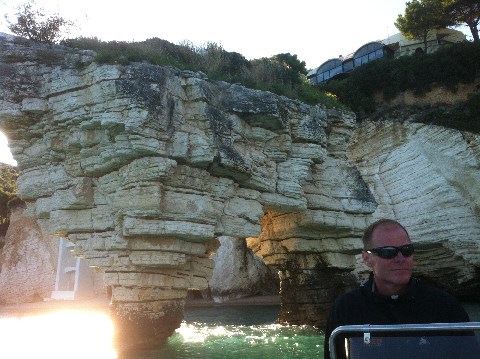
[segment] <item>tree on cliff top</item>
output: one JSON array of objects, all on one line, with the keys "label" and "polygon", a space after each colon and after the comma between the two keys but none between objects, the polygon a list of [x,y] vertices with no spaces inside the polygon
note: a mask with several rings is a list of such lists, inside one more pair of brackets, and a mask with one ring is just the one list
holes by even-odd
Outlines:
[{"label": "tree on cliff top", "polygon": [[456,25],[467,24],[472,34],[475,43],[480,43],[479,32],[478,27],[480,23],[480,2],[477,0],[449,0],[446,7],[446,11],[449,15],[452,21],[452,25]]},{"label": "tree on cliff top", "polygon": [[64,34],[68,33],[68,28],[72,26],[73,22],[67,20],[57,14],[47,15],[43,9],[36,6],[35,1],[31,0],[17,7],[15,16],[16,18],[16,22],[11,22],[8,15],[4,16],[7,22],[7,26],[12,33],[29,39],[38,42],[43,42],[51,44],[58,42],[62,38]]},{"label": "tree on cliff top", "polygon": [[422,39],[424,46],[424,52],[427,53],[427,38],[429,31],[448,26],[451,22],[448,18],[445,9],[445,0],[413,0],[410,2],[406,2],[405,15],[398,15],[395,25],[406,39]]}]

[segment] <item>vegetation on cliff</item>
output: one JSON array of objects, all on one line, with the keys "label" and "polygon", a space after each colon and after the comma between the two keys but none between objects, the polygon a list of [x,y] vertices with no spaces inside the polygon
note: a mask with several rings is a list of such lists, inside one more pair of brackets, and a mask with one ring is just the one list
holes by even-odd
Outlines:
[{"label": "vegetation on cliff", "polygon": [[[200,46],[196,46],[188,42],[176,45],[164,40],[157,38],[148,39],[141,42],[132,42],[116,41],[104,42],[94,38],[81,38],[63,40],[63,44],[77,48],[94,50],[98,53],[96,60],[101,63],[116,63],[125,64],[137,61],[146,61],[153,64],[173,66],[184,70],[203,71],[211,80],[222,80],[233,83],[240,83],[248,87],[269,91],[311,104],[322,103],[328,107],[341,107],[340,103],[333,97],[311,86],[306,77],[307,71],[304,61],[300,61],[297,56],[289,53],[278,54],[268,58],[257,59],[249,61],[242,55],[238,53],[225,51],[221,45],[210,42]],[[45,10],[37,5],[35,0],[30,0],[18,6],[14,16],[5,16],[9,29],[15,34],[37,42],[56,43],[66,35],[74,23],[57,14],[48,15]]]},{"label": "vegetation on cliff", "polygon": [[[388,59],[383,59],[369,63],[356,69],[346,78],[331,81],[317,86],[324,91],[333,93],[346,105],[356,113],[360,119],[373,114],[377,108],[374,95],[381,94],[387,103],[401,93],[409,90],[419,97],[423,96],[435,86],[441,86],[455,93],[460,83],[474,83],[480,79],[480,44],[466,42],[443,48],[435,53],[411,56],[405,56],[394,60]],[[480,133],[480,92],[476,93],[465,103],[448,108],[444,107],[428,111],[428,115],[417,120],[434,124]]]},{"label": "vegetation on cliff", "polygon": [[474,43],[479,43],[478,27],[480,20],[480,3],[476,0],[413,0],[406,3],[405,14],[398,16],[395,25],[406,38],[411,40],[416,39],[421,39],[424,44],[424,51],[427,52],[427,40],[428,34],[431,30],[465,25],[468,26],[472,34]]},{"label": "vegetation on cliff", "polygon": [[[63,44],[72,47],[97,51],[96,60],[100,63],[112,63],[127,64],[131,62],[144,61],[158,65],[176,67],[180,69],[204,72],[210,79],[242,84],[247,87],[268,91],[310,104],[322,104],[328,107],[338,107],[352,109],[360,120],[376,111],[375,95],[382,94],[387,102],[402,92],[412,90],[416,96],[423,96],[434,84],[455,92],[459,83],[473,83],[480,75],[480,45],[478,38],[479,6],[476,0],[413,0],[406,3],[405,14],[399,15],[395,24],[407,38],[422,38],[425,43],[429,30],[447,26],[468,25],[474,38],[474,43],[465,43],[445,48],[433,54],[402,57],[396,60],[384,59],[375,61],[356,69],[346,78],[334,80],[314,87],[306,77],[307,71],[305,63],[290,53],[277,54],[269,58],[249,60],[239,53],[225,51],[221,45],[212,42],[199,46],[186,42],[176,45],[158,38],[153,38],[140,42],[109,41],[105,42],[95,38],[81,38],[63,40]],[[67,27],[74,25],[57,14],[46,17],[43,10],[35,7],[35,0],[30,0],[17,8],[16,22],[7,20],[11,31],[36,41],[52,43],[64,36]],[[444,107],[428,111],[425,116],[417,116],[417,120],[480,133],[480,111],[478,103],[480,96],[478,92],[465,103],[448,108]]]},{"label": "vegetation on cliff", "polygon": [[67,20],[58,14],[47,14],[43,8],[37,6],[35,0],[31,0],[17,6],[17,11],[12,22],[8,15],[4,15],[8,27],[11,32],[19,36],[25,37],[31,40],[51,44],[55,43],[68,33],[69,28],[75,24],[71,21]]},{"label": "vegetation on cliff", "polygon": [[105,42],[95,38],[77,38],[65,40],[63,44],[71,47],[97,51],[96,60],[100,63],[114,63],[127,64],[131,62],[143,61],[162,66],[173,66],[180,69],[204,72],[212,80],[220,80],[232,83],[239,83],[247,87],[268,91],[310,104],[322,103],[328,107],[343,107],[334,97],[317,88],[312,86],[306,77],[307,72],[304,61],[300,61],[297,56],[289,53],[278,54],[268,58],[248,60],[242,55],[236,52],[227,52],[221,45],[211,42],[198,46],[188,42],[177,45],[158,38],[153,38],[138,42],[111,41]]},{"label": "vegetation on cliff", "polygon": [[[402,57],[397,59],[383,59],[369,63],[355,70],[346,78],[334,80],[324,84],[313,86],[305,78],[305,63],[297,59],[297,55],[281,54],[268,58],[248,60],[239,53],[225,51],[219,44],[210,43],[197,47],[190,43],[175,45],[167,41],[155,38],[140,42],[103,42],[95,38],[79,38],[65,41],[66,45],[78,48],[95,50],[97,54],[96,60],[102,63],[120,63],[125,64],[135,61],[147,61],[154,64],[174,66],[178,68],[204,72],[213,80],[221,80],[233,83],[241,83],[248,87],[269,91],[311,104],[321,103],[329,107],[339,107],[351,109],[361,119],[374,114],[377,108],[374,95],[382,94],[384,101],[388,102],[401,93],[410,90],[417,96],[421,97],[434,86],[442,86],[456,93],[459,83],[473,83],[480,76],[480,44],[466,42],[446,47],[432,54]],[[466,103],[448,107],[443,106],[425,111],[422,116],[417,116],[417,121],[447,126],[448,127],[480,133],[480,94],[472,96]]]},{"label": "vegetation on cliff", "polygon": [[0,236],[5,236],[7,230],[9,225],[10,211],[11,206],[19,199],[16,195],[16,180],[18,176],[18,173],[14,167],[8,164],[0,163]]}]

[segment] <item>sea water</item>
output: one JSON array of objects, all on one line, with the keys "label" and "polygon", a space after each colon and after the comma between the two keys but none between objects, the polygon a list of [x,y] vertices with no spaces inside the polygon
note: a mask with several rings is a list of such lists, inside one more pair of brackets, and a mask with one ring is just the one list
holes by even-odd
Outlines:
[{"label": "sea water", "polygon": [[211,359],[219,358],[252,359],[323,358],[323,345],[324,337],[321,332],[310,326],[283,326],[276,323],[279,311],[279,305],[257,305],[255,306],[222,306],[189,308],[185,308],[185,319],[172,337],[169,338],[167,346],[160,349],[139,352],[127,358],[122,356],[121,359],[183,359],[200,358]]},{"label": "sea water", "polygon": [[[107,314],[88,311],[64,311],[26,316],[21,318],[0,316],[0,359],[15,359],[47,358],[52,359],[149,359],[209,358],[264,359],[300,358],[323,358],[323,333],[309,326],[283,326],[276,323],[280,309],[278,305],[257,305],[255,306],[229,306],[189,307],[185,308],[185,317],[179,329],[170,337],[166,346],[161,348],[120,355],[112,347],[113,328]],[[472,321],[480,322],[480,303],[473,304],[463,303]]]},{"label": "sea water", "polygon": [[[280,307],[276,305],[262,305],[258,306],[221,306],[190,308],[185,308],[185,319],[175,333],[169,340],[166,347],[159,349],[139,352],[132,356],[118,358],[122,359],[189,359],[194,358],[217,359],[278,359],[301,358],[308,359],[315,358],[319,359],[323,358],[324,346],[324,337],[323,333],[310,326],[285,326],[276,324]],[[472,321],[480,321],[480,305],[476,303],[472,304],[464,303],[465,308],[469,314]]]}]

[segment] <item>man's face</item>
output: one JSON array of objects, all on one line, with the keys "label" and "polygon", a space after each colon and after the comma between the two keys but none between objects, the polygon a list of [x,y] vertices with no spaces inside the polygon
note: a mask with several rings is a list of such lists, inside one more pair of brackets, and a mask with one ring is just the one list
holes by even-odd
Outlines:
[{"label": "man's face", "polygon": [[[407,287],[412,275],[413,265],[413,256],[406,257],[400,252],[393,259],[384,259],[373,254],[363,252],[363,261],[372,269],[375,277],[375,282],[378,292],[386,295],[401,294]],[[392,246],[399,247],[410,243],[407,233],[399,226],[392,224],[384,224],[376,227],[373,233],[372,238],[371,248],[387,246]]]}]

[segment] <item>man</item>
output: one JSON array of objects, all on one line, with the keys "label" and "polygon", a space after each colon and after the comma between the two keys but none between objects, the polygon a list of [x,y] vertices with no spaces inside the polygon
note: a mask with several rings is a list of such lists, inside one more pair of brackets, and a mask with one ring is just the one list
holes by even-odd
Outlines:
[{"label": "man", "polygon": [[398,222],[388,219],[381,219],[371,224],[365,231],[362,239],[364,247],[362,255],[363,261],[372,271],[369,279],[362,283],[360,287],[337,298],[330,313],[325,334],[325,359],[330,358],[328,342],[332,331],[339,326],[346,325],[414,324],[460,322],[469,322],[468,315],[458,301],[452,296],[440,290],[426,285],[412,276],[414,247],[405,228]]}]

